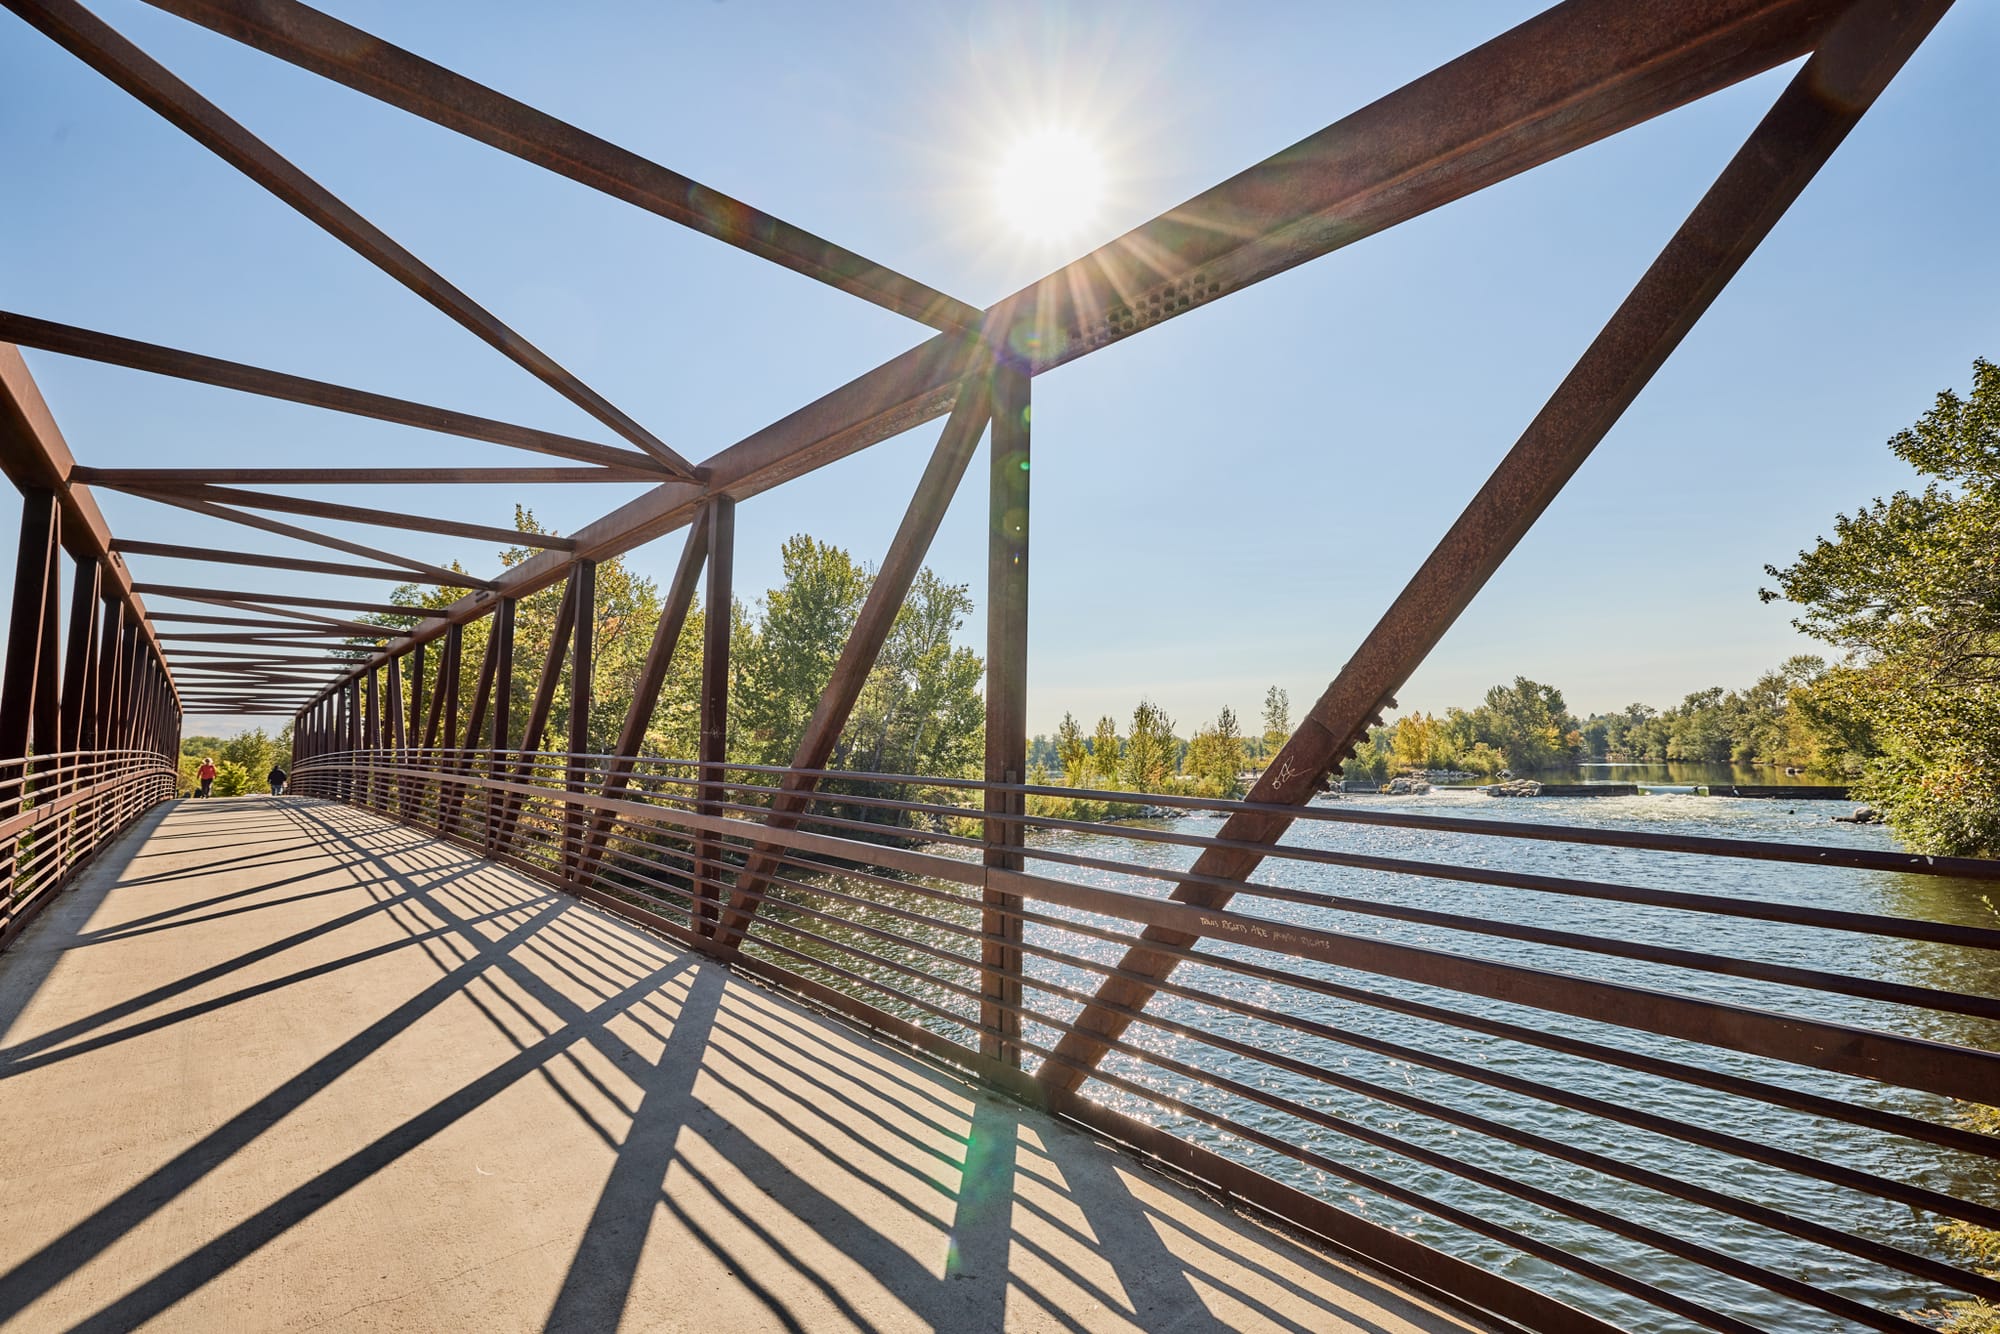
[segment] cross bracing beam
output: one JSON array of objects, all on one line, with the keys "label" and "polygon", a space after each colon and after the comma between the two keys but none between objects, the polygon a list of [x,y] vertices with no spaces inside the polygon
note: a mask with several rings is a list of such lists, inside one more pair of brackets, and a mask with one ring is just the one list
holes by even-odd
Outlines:
[{"label": "cross bracing beam", "polygon": [[6,0],[6,5],[53,40],[380,269],[676,474],[688,476],[694,471],[685,459],[261,140],[84,7],[71,0]]},{"label": "cross bracing beam", "polygon": [[135,489],[128,493],[159,503],[297,540],[308,544],[374,559],[441,580],[456,578],[459,572],[367,545],[300,527],[170,490],[144,491]]},{"label": "cross bracing beam", "polygon": [[0,310],[0,341],[65,355],[504,446],[573,459],[652,478],[668,475],[662,464],[635,451],[239,363]]},{"label": "cross bracing beam", "polygon": [[833,287],[944,331],[976,330],[984,312],[932,288],[310,7],[285,0],[152,0],[162,8],[315,73]]},{"label": "cross bracing beam", "polygon": [[134,584],[136,590],[158,596],[203,602],[246,603],[267,603],[290,607],[313,607],[425,619],[441,617],[443,613],[434,609],[311,597],[287,594],[219,590],[170,585]]},{"label": "cross bracing beam", "polygon": [[[1840,7],[1829,0],[1567,1],[1370,104],[998,303],[987,312],[985,330],[1023,325],[1029,371],[1038,374],[1238,290],[1804,55]],[[982,340],[942,333],[725,449],[701,464],[704,486],[666,482],[575,532],[575,554],[602,560],[686,525],[708,493],[747,498],[942,416],[950,410],[961,380],[983,366],[988,353]],[[509,596],[527,596],[563,578],[566,560],[546,552],[509,569],[498,580]],[[468,598],[450,608],[446,621],[462,623],[484,613],[486,604]],[[442,632],[430,625],[415,633],[423,641]]]},{"label": "cross bracing beam", "polygon": [[98,468],[79,466],[71,474],[75,480],[122,488],[169,488],[208,485],[535,485],[657,481],[659,474],[624,468],[589,466],[565,467],[355,467],[333,468],[276,467],[204,468]]},{"label": "cross bracing beam", "polygon": [[[1859,0],[1838,21],[1504,459],[1273,759],[1245,800],[1267,806],[1302,805],[1354,749],[1391,699],[1599,443],[1949,7],[1951,0]],[[1147,982],[1170,974],[1179,960],[1157,948],[1131,947],[1037,1075],[1050,1089],[1065,1092],[1078,1088],[1157,990]],[[1216,835],[1230,846],[1205,850],[1189,872],[1211,883],[1183,883],[1170,897],[1219,911],[1234,893],[1213,883],[1246,880],[1293,821],[1287,814],[1238,811]],[[1188,947],[1194,938],[1168,928],[1148,927],[1140,938],[1168,950]]]},{"label": "cross bracing beam", "polygon": [[126,554],[137,554],[206,562],[381,580],[398,584],[431,583],[439,586],[465,588],[492,588],[492,581],[465,575],[425,579],[414,572],[397,568],[365,566],[342,563],[304,560],[217,549],[122,539],[113,539],[113,550]]},{"label": "cross bracing beam", "polygon": [[365,525],[387,527],[436,535],[461,536],[507,546],[525,546],[566,551],[575,547],[571,538],[461,522],[444,518],[415,515],[304,498],[204,485],[179,487],[120,488],[151,499],[178,497],[224,505],[297,514]]}]

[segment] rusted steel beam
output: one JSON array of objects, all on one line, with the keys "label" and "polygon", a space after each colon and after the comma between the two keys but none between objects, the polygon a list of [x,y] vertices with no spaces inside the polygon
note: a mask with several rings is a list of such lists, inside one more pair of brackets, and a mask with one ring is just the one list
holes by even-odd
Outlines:
[{"label": "rusted steel beam", "polygon": [[[635,762],[644,747],[647,728],[657,709],[658,700],[685,625],[707,557],[709,512],[703,509],[690,526],[673,579],[665,593],[661,613],[638,678],[600,788],[603,796],[615,797],[627,790]],[[593,816],[576,876],[577,883],[588,885],[604,855],[614,817],[601,811]]]},{"label": "rusted steel beam", "polygon": [[63,512],[62,537],[66,549],[79,560],[97,560],[103,567],[107,596],[115,598],[129,610],[125,623],[137,626],[151,643],[152,633],[143,601],[135,594],[128,572],[110,553],[110,532],[88,486],[70,485],[68,478],[75,465],[65,441],[16,347],[0,342],[0,469],[22,492],[37,490],[53,493]]},{"label": "rusted steel beam", "polygon": [[154,613],[151,618],[158,623],[243,626],[263,629],[274,633],[327,633],[336,627],[351,630],[354,634],[384,636],[388,633],[383,627],[359,622],[337,622],[315,618],[311,620],[276,619],[281,609],[271,608],[272,618],[259,618],[172,612]]},{"label": "rusted steel beam", "polygon": [[61,507],[52,497],[45,506],[54,526],[47,545],[38,641],[34,664],[34,685],[32,695],[32,747],[37,754],[47,755],[61,752],[61,573],[63,550],[60,538]]},{"label": "rusted steel beam", "polygon": [[[584,791],[587,768],[582,758],[590,749],[590,716],[594,700],[596,605],[596,562],[579,561],[570,579],[572,609],[568,745],[567,790],[573,795]],[[572,799],[565,807],[563,867],[566,878],[576,879],[581,870],[588,808]]]},{"label": "rusted steel beam", "polygon": [[115,552],[292,571],[384,580],[394,583],[427,583],[439,586],[465,588],[492,588],[492,582],[467,575],[433,576],[428,578],[406,569],[303,560],[236,551],[114,538],[111,546]]},{"label": "rusted steel beam", "polygon": [[550,467],[393,467],[355,468],[253,467],[219,468],[102,468],[78,466],[71,474],[73,480],[118,487],[182,487],[192,485],[469,485],[492,484],[522,485],[657,482],[661,476],[657,471],[605,466]]},{"label": "rusted steel beam", "polygon": [[[522,752],[539,751],[569,648],[579,585],[574,571],[559,602],[548,651],[544,658],[519,747]],[[496,844],[504,850],[512,835],[523,801],[518,796],[505,797],[496,837]],[[521,761],[507,767],[517,781],[530,781],[529,762]]]},{"label": "rusted steel beam", "polygon": [[[991,409],[987,375],[966,383],[929,461],[818,704],[798,744],[790,771],[782,781],[766,824],[777,829],[791,828],[807,805],[818,778],[805,770],[820,770],[833,749],[913,583],[940,523],[986,428]],[[747,859],[714,936],[719,951],[734,952],[757,909],[766,879],[779,865],[776,851],[760,845]]]},{"label": "rusted steel beam", "polygon": [[432,62],[309,7],[283,0],[152,0],[162,8],[315,73],[840,290],[941,330],[978,328],[983,311]]},{"label": "rusted steel beam", "polygon": [[412,617],[421,619],[442,617],[443,613],[435,609],[319,598],[285,594],[216,590],[172,585],[134,584],[136,590],[157,596],[202,602],[219,602],[231,605],[243,603],[269,603],[284,607],[313,607]]},{"label": "rusted steel beam", "polygon": [[667,471],[649,456],[625,449],[410,401],[0,310],[0,341],[70,356],[504,446],[592,463],[657,479]]},{"label": "rusted steel beam", "polygon": [[[1358,743],[1391,694],[1414,670],[1634,399],[1949,6],[1948,0],[1861,0],[1836,24],[1496,470],[1314,706],[1248,795],[1252,802],[1303,805]],[[1130,1021],[1107,1006],[1140,1010],[1155,993],[1139,981],[1112,977],[1099,989],[1100,1004],[1085,1009],[1040,1076],[1052,1089],[1073,1090]],[[1226,821],[1218,837],[1248,844],[1274,844],[1292,822],[1286,815],[1238,813]],[[1263,852],[1211,848],[1197,860],[1192,873],[1227,880],[1243,880],[1260,864]],[[1119,965],[1126,973],[1164,978],[1176,962],[1170,955],[1135,947]],[[1211,886],[1182,885],[1172,898],[1219,910],[1231,894]],[[1184,933],[1150,926],[1142,938],[1176,945],[1191,941]]]},{"label": "rusted steel beam", "polygon": [[[1015,294],[989,310],[986,328],[1012,328],[1023,311],[1035,310],[1031,369],[1037,374],[1240,288],[1429,211],[1806,53],[1837,6],[1829,0],[1568,0]],[[742,500],[937,418],[951,409],[958,381],[983,366],[989,354],[983,341],[941,334],[722,451],[702,464],[708,488]],[[669,482],[577,531],[578,553],[602,560],[687,524],[702,499],[702,489]],[[517,597],[559,580],[564,561],[545,553],[508,570],[499,582]],[[451,608],[449,619],[465,621],[483,613],[468,599]]]},{"label": "rusted steel beam", "polygon": [[[53,748],[41,733],[38,694],[46,688],[42,670],[45,640],[53,641],[58,626],[45,614],[53,589],[57,586],[62,514],[54,492],[24,491],[5,651],[4,673],[0,675],[0,764],[24,759],[31,750],[49,754]],[[11,896],[16,887],[12,839],[0,848],[0,893]],[[26,785],[0,793],[0,821],[19,811]]]},{"label": "rusted steel beam", "polygon": [[[413,574],[443,581],[461,577],[459,572],[392,552],[301,527],[171,490],[146,491],[134,489],[127,493],[159,503],[330,549],[378,560],[410,570]],[[488,580],[475,580],[472,586],[483,589],[495,583]]]},{"label": "rusted steel beam", "polygon": [[523,546],[569,551],[575,543],[568,538],[467,523],[446,519],[238,489],[202,485],[185,487],[133,489],[133,493],[156,499],[166,496],[180,496],[232,506],[305,515],[374,526],[382,526],[437,535],[453,535],[494,542],[504,547]]},{"label": "rusted steel beam", "polygon": [[[991,375],[984,774],[989,787],[985,794],[982,861],[988,868],[1019,872],[1022,868],[1024,798],[1017,788],[1027,780],[1027,709],[1030,479],[1030,376],[1018,360],[998,360]],[[1020,1066],[1021,933],[1018,897],[990,883],[982,887],[981,1002],[980,1054],[1010,1067]]]},{"label": "rusted steel beam", "polygon": [[261,140],[84,7],[71,0],[6,0],[7,6],[74,55],[496,350],[677,474],[692,477],[693,468],[685,459]]},{"label": "rusted steel beam", "polygon": [[[271,647],[314,647],[323,644],[329,648],[347,646],[356,636],[346,632],[329,630],[291,630],[280,632],[185,634],[166,633],[159,636],[162,643],[219,643]],[[378,633],[373,637],[378,640],[383,637]]]},{"label": "rusted steel beam", "polygon": [[102,566],[95,560],[77,561],[68,621],[68,640],[62,678],[60,751],[89,750],[88,730],[92,720],[93,690],[96,678],[94,660],[98,646],[98,606],[102,599]]},{"label": "rusted steel beam", "polygon": [[[734,515],[735,500],[719,496],[708,503],[708,545],[700,695],[698,812],[714,814],[723,798],[729,735],[729,685],[732,672]],[[703,835],[695,840],[691,891],[699,903],[691,919],[697,930],[712,930],[717,919],[719,890],[703,891],[697,881],[704,876],[719,885],[723,877],[720,841]]]}]

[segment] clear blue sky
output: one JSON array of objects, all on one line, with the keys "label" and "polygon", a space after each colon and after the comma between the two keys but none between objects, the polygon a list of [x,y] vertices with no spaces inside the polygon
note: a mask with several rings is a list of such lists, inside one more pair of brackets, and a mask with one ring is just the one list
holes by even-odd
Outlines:
[{"label": "clear blue sky", "polygon": [[[1129,711],[1145,692],[1190,732],[1225,703],[1253,718],[1267,683],[1314,699],[1768,105],[1789,71],[1777,71],[1037,379],[1030,724]],[[1336,5],[1173,5],[395,4],[331,3],[337,15],[982,306],[1519,21],[1534,4]],[[2000,247],[1994,247],[2000,5],[1959,4],[1403,694],[1406,707],[1472,703],[1488,684],[1523,673],[1559,685],[1580,713],[1737,683],[1809,646],[1755,596],[1765,561],[1784,561],[1845,509],[1911,480],[1882,442],[2000,345]],[[926,330],[137,4],[96,10],[687,456],[698,460],[924,338]],[[600,427],[16,19],[0,14],[0,307],[598,438]],[[536,462],[527,455],[31,352],[28,357],[78,458],[96,464]],[[803,530],[879,559],[935,433],[932,426],[742,505],[737,587],[746,598],[775,581],[781,540]],[[1092,231],[1063,246],[1029,244],[992,215],[990,172],[1025,127],[1069,124],[1102,145],[1111,196]],[[636,490],[575,486],[522,498],[508,491],[340,495],[505,524],[518,497],[567,532]],[[102,496],[113,531],[137,538],[313,554],[286,542],[115,495]],[[936,569],[984,595],[984,472],[977,464],[932,553]],[[376,593],[387,587],[134,557],[142,579]],[[491,571],[493,553],[454,539],[394,535],[391,546]],[[672,536],[634,555],[640,570],[664,578],[679,546]],[[16,522],[12,488],[0,488],[0,524]]]}]

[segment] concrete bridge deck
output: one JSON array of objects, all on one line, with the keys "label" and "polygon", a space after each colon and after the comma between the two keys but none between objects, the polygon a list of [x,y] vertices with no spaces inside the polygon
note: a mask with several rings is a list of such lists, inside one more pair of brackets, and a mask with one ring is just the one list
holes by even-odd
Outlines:
[{"label": "concrete bridge deck", "polygon": [[252,798],[171,804],[148,815],[0,959],[0,1109],[9,1142],[0,1175],[0,1324],[23,1329],[693,1329],[1191,1330],[1245,1328],[1402,1334],[1474,1328],[1456,1315],[1214,1206],[1095,1141],[785,1000],[713,963],[423,833],[333,803]]}]

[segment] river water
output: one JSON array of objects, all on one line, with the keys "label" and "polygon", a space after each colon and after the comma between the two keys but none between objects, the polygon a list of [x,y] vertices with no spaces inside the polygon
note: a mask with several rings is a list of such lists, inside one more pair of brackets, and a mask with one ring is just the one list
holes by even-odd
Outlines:
[{"label": "river water", "polygon": [[[1995,1163],[1933,1145],[1213,968],[1183,964],[1173,980],[1325,1024],[1999,1206]],[[1905,1313],[1936,1306],[1947,1290],[1852,1256],[1183,1037],[1135,1024],[1127,1038],[1143,1048],[1379,1132],[1880,1307]],[[1985,996],[2000,994],[2000,952],[1274,859],[1256,873],[1267,884],[1838,972]],[[1874,1197],[1187,1000],[1159,996],[1148,1011],[1330,1069],[1922,1254],[1946,1258],[1930,1216]],[[1286,844],[1549,874],[1989,927],[2000,926],[1990,883],[1356,825],[1298,822]],[[1773,1330],[1847,1330],[1852,1324],[1354,1137],[1113,1053],[1105,1070]],[[2000,1051],[2000,1022],[1242,895],[1231,908],[1270,919]],[[1846,803],[1664,795],[1579,799],[1498,799],[1458,788],[1419,797],[1345,797],[1345,808],[1894,849],[1885,829],[1833,823]],[[1679,1329],[1679,1318],[1389,1198],[1099,1083],[1093,1095],[1331,1200],[1376,1222],[1545,1290],[1630,1329]],[[1203,949],[1336,982],[1935,1121],[1949,1121],[1956,1110],[1942,1097],[1213,941]],[[1093,833],[1040,832],[1030,848],[1175,869],[1191,865],[1196,850]],[[1030,858],[1034,873],[1161,897],[1168,884]],[[1031,923],[1027,942],[1111,963],[1120,947]],[[1028,976],[1089,993],[1099,979],[1087,970],[1030,957]],[[1194,816],[1133,827],[1182,834],[1214,834],[1220,817]],[[1030,987],[1029,1004],[1060,1021],[1079,1007]],[[880,925],[942,945],[951,938],[884,918]],[[936,913],[936,904],[912,896],[908,908]],[[1048,1043],[1054,1034],[1030,1025],[1029,1040]]]}]

